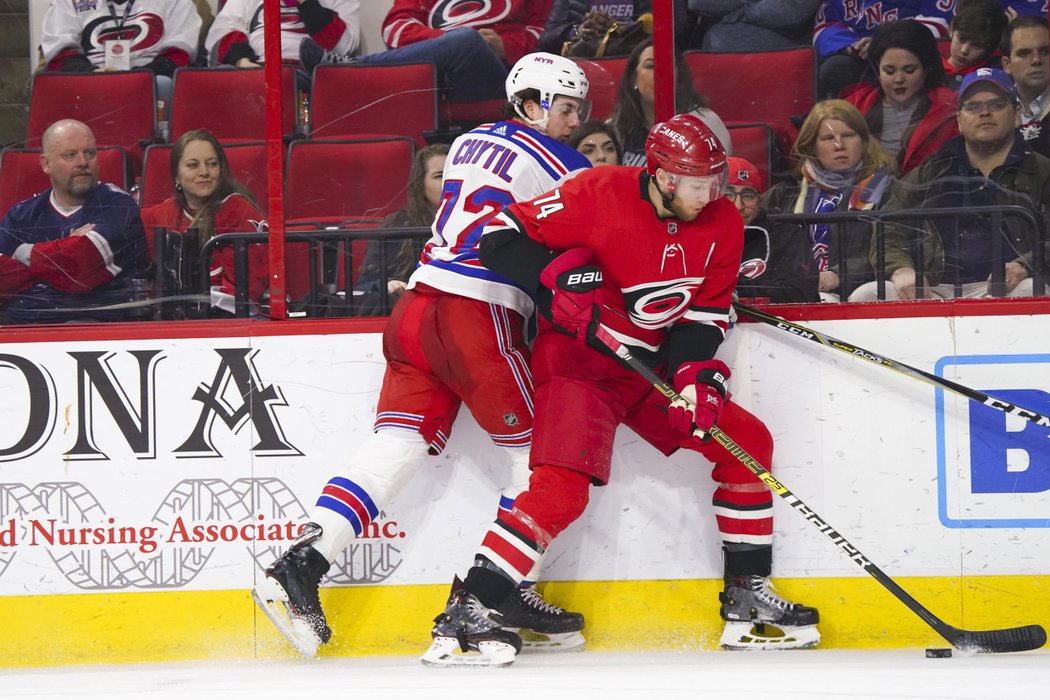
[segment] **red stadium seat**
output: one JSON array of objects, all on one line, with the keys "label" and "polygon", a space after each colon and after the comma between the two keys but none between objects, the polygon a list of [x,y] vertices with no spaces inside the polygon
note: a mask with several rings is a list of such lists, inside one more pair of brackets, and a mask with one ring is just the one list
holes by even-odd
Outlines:
[{"label": "red stadium seat", "polygon": [[[303,242],[289,242],[286,246],[286,282],[288,293],[295,301],[301,300],[309,293],[310,244]],[[346,291],[345,278],[346,260],[343,254],[344,248],[343,243],[325,243],[316,246],[315,253],[317,280],[319,284],[334,284],[336,289]],[[286,232],[315,230],[330,227],[342,230],[364,230],[377,228],[381,222],[381,218],[355,218],[334,224],[318,221],[302,221],[287,224]],[[356,283],[370,240],[366,238],[351,239],[351,287]]]},{"label": "red stadium seat", "polygon": [[[9,148],[0,151],[0,219],[15,204],[50,188],[51,184],[49,177],[41,170],[40,160],[41,150]],[[100,181],[114,184],[123,189],[127,189],[128,169],[128,154],[123,148],[117,147],[98,148],[99,172]]]},{"label": "red stadium seat", "polygon": [[[407,188],[414,152],[413,140],[403,137],[371,140],[299,140],[289,146],[286,174],[285,214],[287,230],[304,230],[330,228],[370,228],[376,226],[381,219],[405,205]],[[308,291],[310,257],[304,244],[289,244],[287,269],[289,293],[298,300]],[[318,270],[321,280],[336,284],[337,289],[345,289],[345,266],[341,246],[318,246]],[[355,280],[367,246],[367,240],[355,240],[352,245],[351,279]]]},{"label": "red stadium seat", "polygon": [[[237,180],[246,186],[255,198],[261,209],[266,210],[267,176],[266,147],[264,143],[233,143],[223,145],[232,172]],[[152,206],[172,196],[172,179],[170,173],[170,157],[172,145],[168,144],[155,144],[146,149],[141,186],[140,207]]]},{"label": "red stadium seat", "polygon": [[776,131],[783,152],[789,152],[798,133],[792,118],[801,118],[808,114],[816,100],[816,57],[812,46],[761,52],[722,53],[718,52],[689,51],[684,54],[684,59],[690,69],[696,89],[710,100],[713,110],[726,122],[766,123]]},{"label": "red stadium seat", "polygon": [[308,222],[337,225],[348,219],[384,217],[405,205],[407,186],[414,153],[413,141],[407,137],[369,140],[298,140],[289,145],[286,171],[285,214],[287,223]]},{"label": "red stadium seat", "polygon": [[500,120],[500,109],[506,101],[504,98],[470,102],[444,102],[441,107],[442,111],[443,124],[462,128],[465,131],[473,128],[480,124]]},{"label": "red stadium seat", "polygon": [[781,165],[776,146],[776,136],[772,129],[766,124],[737,124],[729,123],[727,127],[732,141],[733,155],[748,160],[761,172],[767,187],[771,182],[771,176],[780,171]]},{"label": "red stadium seat", "polygon": [[93,130],[98,146],[121,146],[130,155],[132,174],[140,173],[144,147],[155,139],[157,106],[153,73],[144,69],[124,72],[73,73],[47,72],[37,73],[33,79],[30,97],[27,148],[40,148],[42,135],[47,127],[57,120],[71,118],[84,122]]},{"label": "red stadium seat", "polygon": [[[173,141],[185,131],[196,129],[207,129],[222,143],[238,141],[261,141],[266,139],[266,103],[263,69],[241,69],[235,70],[195,68],[179,68],[175,74],[170,115],[170,140]],[[290,137],[297,132],[297,92],[294,67],[283,67],[282,72],[282,133]]]},{"label": "red stadium seat", "polygon": [[336,139],[378,134],[410,137],[421,147],[426,145],[425,134],[438,129],[437,113],[438,95],[434,65],[428,63],[390,66],[376,66],[321,64],[314,69],[310,111],[310,138]]},{"label": "red stadium seat", "polygon": [[615,104],[617,91],[626,64],[627,58],[609,58],[607,59],[577,59],[578,63],[585,73],[589,83],[588,98],[591,102],[592,106],[590,118],[604,121],[609,117]]}]

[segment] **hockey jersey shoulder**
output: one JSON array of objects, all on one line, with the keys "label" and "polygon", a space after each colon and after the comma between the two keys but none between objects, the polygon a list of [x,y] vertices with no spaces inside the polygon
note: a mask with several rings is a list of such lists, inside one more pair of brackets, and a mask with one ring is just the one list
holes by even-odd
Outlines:
[{"label": "hockey jersey shoulder", "polygon": [[52,190],[50,187],[30,197],[20,201],[11,206],[5,218],[7,219],[9,223],[17,226],[19,222],[26,220],[39,206],[46,205]]},{"label": "hockey jersey shoulder", "polygon": [[232,193],[225,198],[221,204],[215,218],[216,233],[235,232],[265,232],[268,226],[265,215],[250,200],[238,193]]},{"label": "hockey jersey shoulder", "polygon": [[[577,171],[590,167],[589,161],[576,150],[525,125],[514,121],[500,121],[481,125],[456,140],[451,150],[453,166],[463,163],[485,167],[493,165],[492,159],[501,154],[509,154],[497,163],[502,166],[501,172],[505,180],[515,165],[518,171],[531,170],[546,179],[556,182]],[[525,193],[524,197],[515,197],[519,199],[530,197],[532,193]],[[510,159],[509,153],[516,154]],[[523,159],[516,163],[519,156]]]}]

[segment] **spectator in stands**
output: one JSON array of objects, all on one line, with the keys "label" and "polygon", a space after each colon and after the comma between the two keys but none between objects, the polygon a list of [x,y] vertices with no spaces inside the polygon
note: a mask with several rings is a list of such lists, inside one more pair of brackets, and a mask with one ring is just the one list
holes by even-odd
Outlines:
[{"label": "spectator in stands", "polygon": [[[886,287],[886,299],[913,299],[916,295],[917,274],[913,253],[920,237],[923,241],[925,297],[986,297],[995,292],[991,273],[999,246],[1004,260],[1002,292],[1007,296],[1030,296],[1033,292],[1032,276],[1036,245],[1042,246],[1043,276],[1050,272],[1047,263],[1047,207],[1050,202],[1050,160],[1029,150],[1016,128],[1019,112],[1014,87],[1008,76],[999,69],[981,68],[967,76],[959,92],[960,106],[957,117],[961,135],[951,140],[901,182],[885,208],[901,209],[950,207],[960,209],[959,217],[935,220],[922,226],[888,224],[885,236],[886,273],[891,277]],[[967,214],[969,206],[1019,205],[1033,212],[1038,223],[1037,230],[1017,217],[1004,216],[999,229],[990,217]],[[866,301],[876,299],[874,282],[857,291],[856,300]],[[873,244],[870,257],[875,262],[878,248]]]},{"label": "spectator in stands", "polygon": [[390,50],[361,57],[360,62],[367,65],[420,62],[432,62],[436,67],[440,81],[453,101],[472,101],[503,98],[509,68],[525,55],[537,51],[537,42],[550,11],[551,0],[511,0],[501,3],[464,3],[461,7],[470,6],[469,11],[456,12],[449,10],[449,0],[395,0],[382,25],[382,38]]},{"label": "spectator in stands", "polygon": [[907,19],[914,19],[923,24],[935,39],[946,38],[955,3],[944,3],[939,0],[824,0],[817,13],[813,36],[813,42],[818,55],[818,100],[839,97],[844,89],[862,80],[877,63],[871,59],[869,52],[873,36],[883,22]]},{"label": "spectator in stands", "polygon": [[157,98],[165,102],[170,101],[172,78],[176,69],[190,64],[196,58],[202,21],[193,3],[181,0],[123,0],[80,2],[73,0],[54,0],[45,14],[41,29],[41,49],[47,71],[80,72],[127,70],[145,67],[157,76]]},{"label": "spectator in stands", "polygon": [[697,47],[703,50],[722,52],[767,50],[804,46],[810,43],[816,12],[822,0],[688,0],[689,10],[699,17],[699,24],[702,38]]},{"label": "spectator in stands", "polygon": [[[644,146],[647,135],[655,123],[654,57],[652,39],[639,44],[629,57],[618,87],[616,102],[609,120],[616,131],[623,150],[622,165],[633,167],[644,166],[646,162]],[[732,146],[729,132],[722,120],[710,107],[706,98],[699,94],[694,86],[691,71],[677,53],[677,59],[675,94],[676,98],[676,113],[690,113],[702,120],[721,142],[728,156],[732,154]]]},{"label": "spectator in stands", "polygon": [[1050,65],[1050,34],[1044,17],[1020,16],[1010,22],[1002,40],[1002,67],[1014,82],[1020,104],[1020,129],[1025,140],[1033,150],[1050,158]]},{"label": "spectator in stands", "polygon": [[[359,47],[359,0],[283,0],[281,4],[281,48],[282,60],[289,63],[298,63],[306,40],[310,40],[308,52],[314,64],[322,62],[344,62],[350,59]],[[228,65],[240,68],[258,68],[264,60],[263,0],[226,0],[217,14],[207,35],[206,45],[211,65]]]},{"label": "spectator in stands", "polygon": [[922,23],[914,20],[883,23],[873,37],[868,53],[872,67],[877,69],[877,76],[872,80],[858,84],[844,93],[843,98],[855,105],[864,114],[870,130],[896,161],[898,173],[903,176],[915,168],[946,141],[958,134],[955,116],[955,93],[947,87],[941,57],[935,40]]},{"label": "spectator in stands", "polygon": [[[412,63],[433,63],[440,81],[450,100],[467,101],[502,98],[510,64],[533,51],[550,7],[550,0],[515,0],[511,9],[486,4],[480,11],[453,17],[442,11],[435,0],[396,0],[384,19],[381,35],[390,50],[354,57],[359,44],[358,0],[305,0],[296,7],[281,10],[289,15],[282,25],[282,55],[284,60],[301,64],[305,87],[315,65],[326,62],[389,65]],[[262,0],[230,0],[217,16],[207,38],[212,63],[256,67],[262,60]]]},{"label": "spectator in stands", "polygon": [[[651,23],[652,0],[622,0],[618,2],[609,2],[605,0],[554,0],[544,30],[539,39],[538,50],[564,55],[578,55],[568,51],[567,44],[577,39],[591,42],[604,36],[614,24],[627,25],[648,15]],[[685,47],[690,29],[689,14],[686,0],[673,0],[674,23],[676,36],[676,46]],[[628,55],[629,51],[622,54],[606,51],[602,56]]]},{"label": "spectator in stands", "polygon": [[[389,313],[389,306],[383,306],[380,284],[386,283],[388,305],[392,305],[406,288],[408,280],[420,261],[425,241],[413,239],[395,240],[372,240],[367,249],[354,290],[358,298],[356,302],[357,315],[373,315]],[[407,187],[407,206],[393,213],[382,222],[383,228],[431,227],[442,195],[443,172],[449,149],[448,144],[433,144],[416,152]],[[381,251],[385,251],[385,269],[382,264]]]},{"label": "spectator in stands", "polygon": [[965,76],[980,67],[999,67],[1000,59],[996,54],[1008,21],[1007,16],[998,0],[960,0],[949,28],[950,44],[949,55],[941,59],[950,88],[957,90]]},{"label": "spectator in stands", "polygon": [[[827,100],[814,105],[801,127],[793,151],[801,166],[796,181],[777,184],[766,193],[762,204],[769,213],[810,214],[872,210],[880,207],[892,181],[892,159],[882,148],[857,108],[843,100]],[[818,290],[822,301],[835,302],[848,297],[858,286],[875,278],[868,260],[871,226],[868,222],[857,221],[844,224],[816,223],[808,226],[809,249],[818,273]],[[790,235],[793,224],[778,224],[770,226],[772,239]],[[808,274],[808,266],[800,266],[800,274]]]},{"label": "spectator in stands", "polygon": [[42,136],[41,167],[50,179],[53,187],[12,207],[0,223],[0,294],[11,298],[0,312],[0,324],[127,320],[128,308],[106,309],[100,307],[129,303],[136,287],[132,281],[144,278],[148,263],[145,238],[138,208],[131,196],[112,184],[100,184],[95,137],[88,126],[76,120],[61,120],[49,126]]},{"label": "spectator in stands", "polygon": [[587,157],[593,166],[606,165],[620,165],[622,160],[622,149],[613,128],[608,124],[599,120],[590,120],[583,123],[573,131],[568,140],[568,144]]},{"label": "spectator in stands", "polygon": [[[173,144],[170,159],[173,195],[159,204],[143,209],[142,214],[151,250],[157,229],[163,227],[168,231],[183,234],[192,228],[197,231],[196,246],[201,247],[216,234],[264,232],[268,229],[265,218],[249,191],[235,179],[223,148],[211,133],[205,130],[194,130],[183,133]],[[212,256],[211,279],[213,315],[222,316],[234,313],[235,277],[235,259],[232,245],[220,245]],[[251,244],[248,249],[248,266],[249,298],[257,303],[268,283],[268,252],[265,244]]]},{"label": "spectator in stands", "polygon": [[763,298],[775,303],[813,303],[821,301],[818,294],[818,269],[810,248],[809,239],[804,228],[797,226],[782,226],[774,228],[768,223],[765,209],[761,205],[761,197],[765,191],[764,176],[753,164],[743,158],[731,157],[727,159],[728,178],[725,196],[735,204],[745,224],[744,233],[745,240],[736,295],[743,299]]}]

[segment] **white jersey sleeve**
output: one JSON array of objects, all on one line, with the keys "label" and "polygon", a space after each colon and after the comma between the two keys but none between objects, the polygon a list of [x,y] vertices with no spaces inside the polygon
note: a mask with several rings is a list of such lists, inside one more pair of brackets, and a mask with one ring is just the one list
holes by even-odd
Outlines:
[{"label": "white jersey sleeve", "polygon": [[531,314],[533,302],[525,291],[502,276],[484,268],[479,261],[478,245],[486,223],[510,204],[539,196],[591,165],[586,158],[570,147],[517,122],[497,122],[483,125],[461,136],[453,143],[445,166],[442,196],[432,228],[433,234],[424,251],[420,265],[409,281],[410,288],[421,283],[450,293],[506,306],[527,316]]}]

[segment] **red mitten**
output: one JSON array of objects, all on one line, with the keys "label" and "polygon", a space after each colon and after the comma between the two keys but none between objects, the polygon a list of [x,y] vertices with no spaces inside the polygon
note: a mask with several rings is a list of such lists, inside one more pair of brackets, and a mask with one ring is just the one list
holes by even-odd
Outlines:
[{"label": "red mitten", "polygon": [[576,248],[561,254],[543,269],[540,276],[540,282],[553,291],[550,320],[555,327],[585,342],[594,333],[600,314],[600,299],[603,275],[597,266],[589,264],[593,253],[585,248]]},{"label": "red mitten", "polygon": [[708,361],[688,362],[681,365],[674,376],[674,386],[685,401],[676,400],[668,407],[668,421],[673,427],[687,435],[692,435],[697,428],[706,433],[718,421],[728,394],[728,382],[731,372],[721,360],[713,359]]}]

